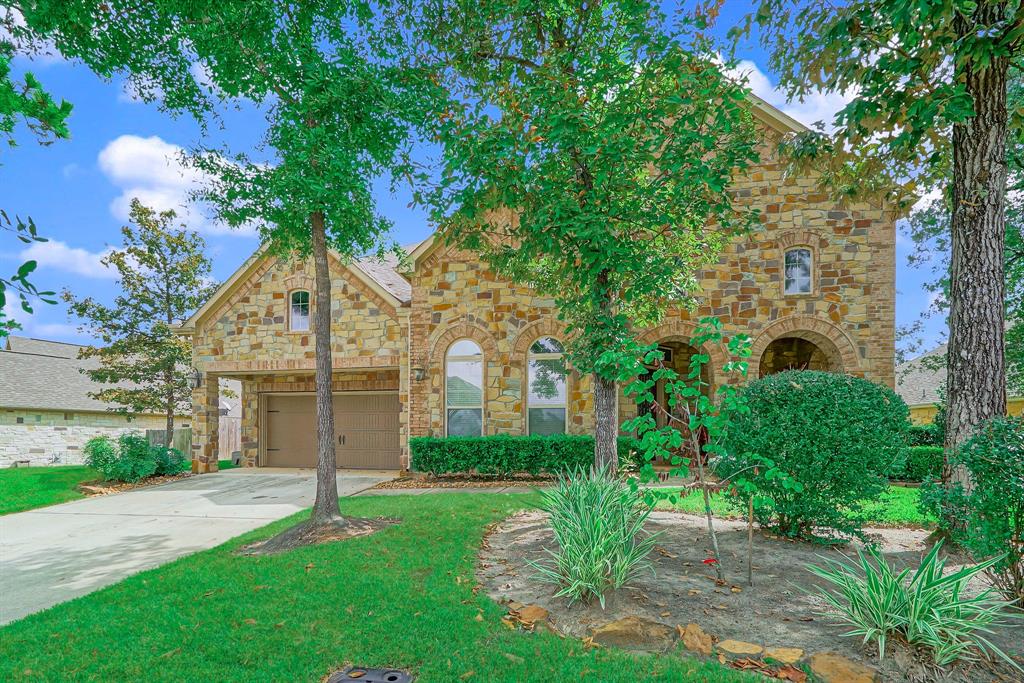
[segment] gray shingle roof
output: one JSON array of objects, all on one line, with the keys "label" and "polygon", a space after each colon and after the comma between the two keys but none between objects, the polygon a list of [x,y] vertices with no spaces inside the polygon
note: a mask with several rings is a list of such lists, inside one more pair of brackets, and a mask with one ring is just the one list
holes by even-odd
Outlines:
[{"label": "gray shingle roof", "polygon": [[357,267],[403,303],[411,301],[412,292],[410,283],[397,272],[398,260],[393,254],[387,254],[382,261],[372,258],[362,259],[355,262],[355,266]]},{"label": "gray shingle roof", "polygon": [[943,358],[948,347],[944,344],[916,358],[898,365],[895,371],[896,391],[908,405],[932,405],[939,401],[939,390],[946,382],[947,372]]},{"label": "gray shingle roof", "polygon": [[38,409],[72,411],[104,411],[117,406],[88,397],[89,392],[95,392],[101,387],[79,369],[99,367],[97,359],[77,360],[79,345],[13,336],[7,338],[6,349],[0,349],[0,408]]}]

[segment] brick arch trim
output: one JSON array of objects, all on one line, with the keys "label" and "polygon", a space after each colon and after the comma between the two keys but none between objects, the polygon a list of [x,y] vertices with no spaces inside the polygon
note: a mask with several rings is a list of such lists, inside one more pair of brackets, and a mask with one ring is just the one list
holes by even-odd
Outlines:
[{"label": "brick arch trim", "polygon": [[716,376],[728,359],[721,347],[704,345],[698,348],[692,344],[691,340],[695,334],[697,326],[693,322],[678,320],[674,320],[644,331],[637,340],[642,344],[652,344],[667,341],[680,341],[689,345],[710,356],[710,362],[706,367],[708,374],[708,381],[713,387],[716,382]]},{"label": "brick arch trim", "polygon": [[777,339],[784,338],[801,338],[816,344],[843,373],[852,374],[861,374],[862,370],[857,349],[850,337],[839,327],[828,321],[813,316],[795,315],[779,319],[762,329],[754,341],[751,350],[751,360],[750,376],[756,378],[761,376],[761,359],[769,344]]},{"label": "brick arch trim", "polygon": [[546,318],[530,323],[520,330],[514,342],[512,352],[515,358],[526,353],[530,345],[539,338],[548,336],[553,337],[565,344],[567,337],[564,326],[560,325],[557,320],[550,318]]},{"label": "brick arch trim", "polygon": [[497,345],[492,335],[481,326],[467,322],[461,322],[448,327],[438,334],[430,345],[430,359],[443,359],[448,347],[457,340],[467,338],[479,344],[485,356],[485,362],[496,362],[498,354]]},{"label": "brick arch trim", "polygon": [[784,251],[797,246],[809,246],[817,250],[827,244],[827,238],[817,232],[809,230],[792,230],[784,233],[778,236],[777,241],[779,248]]}]

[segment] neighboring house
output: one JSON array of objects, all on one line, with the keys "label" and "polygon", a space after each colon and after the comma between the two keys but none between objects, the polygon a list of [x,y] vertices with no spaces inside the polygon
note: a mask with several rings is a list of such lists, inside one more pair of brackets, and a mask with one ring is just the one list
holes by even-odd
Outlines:
[{"label": "neighboring house", "polygon": [[[115,437],[126,432],[165,428],[166,417],[158,414],[123,415],[112,411],[117,406],[89,397],[101,387],[80,370],[99,366],[97,359],[78,360],[79,345],[14,336],[9,336],[0,352],[0,468],[26,462],[33,465],[48,464],[80,464],[83,460],[82,448],[89,439],[101,435]],[[188,426],[190,415],[178,415],[175,427]]]},{"label": "neighboring house", "polygon": [[[594,423],[590,377],[557,372],[564,334],[551,300],[539,297],[528,287],[497,278],[477,255],[449,247],[433,236],[411,249],[409,269],[400,273],[396,262],[331,262],[333,297],[331,308],[337,458],[339,467],[408,468],[408,438],[422,435],[589,433]],[[700,274],[704,303],[695,311],[672,309],[657,328],[642,331],[642,341],[660,343],[676,367],[684,368],[694,350],[688,344],[697,318],[718,315],[728,333],[745,332],[754,339],[749,373],[755,377],[792,367],[850,373],[892,386],[894,363],[895,214],[886,206],[831,201],[813,178],[788,176],[782,163],[769,157],[736,181],[737,197],[761,211],[761,229],[728,245],[717,264]],[[219,380],[228,377],[242,381],[242,460],[246,466],[313,466],[317,457],[314,400],[314,341],[310,331],[313,283],[313,264],[283,260],[260,249],[178,330],[193,341],[193,363],[201,382],[194,393],[193,456],[196,471],[216,469]],[[767,156],[783,134],[807,128],[761,101],[755,101]],[[713,358],[708,379],[714,385],[724,359],[719,349],[707,349]],[[624,420],[637,411],[623,396],[618,404]]]},{"label": "neighboring house", "polygon": [[[948,347],[944,344],[935,349],[897,366],[895,375],[897,392],[909,406],[911,419],[914,424],[929,424],[933,422],[940,399],[940,391],[944,391],[947,378],[947,371],[944,360]],[[1024,396],[1009,395],[1008,400],[1008,414],[1013,415],[1024,415]]]}]

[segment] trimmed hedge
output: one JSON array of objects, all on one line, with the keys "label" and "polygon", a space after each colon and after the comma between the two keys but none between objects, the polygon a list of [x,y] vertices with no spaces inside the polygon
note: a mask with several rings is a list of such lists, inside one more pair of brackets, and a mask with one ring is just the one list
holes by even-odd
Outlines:
[{"label": "trimmed hedge", "polygon": [[926,425],[911,425],[907,431],[908,445],[912,447],[943,447],[942,434],[937,424],[930,424]]},{"label": "trimmed hedge", "polygon": [[[519,436],[510,435],[493,435],[480,437],[416,437],[410,439],[411,470],[433,474],[470,473],[501,475],[527,473],[532,475],[560,473],[592,465],[594,457],[594,437],[585,435]],[[621,436],[618,441],[620,463],[633,462],[635,439]]]},{"label": "trimmed hedge", "polygon": [[889,478],[894,480],[910,482],[922,482],[929,478],[937,478],[941,477],[944,460],[944,449],[940,446],[932,446],[910,446],[901,452],[901,459],[888,474]]}]

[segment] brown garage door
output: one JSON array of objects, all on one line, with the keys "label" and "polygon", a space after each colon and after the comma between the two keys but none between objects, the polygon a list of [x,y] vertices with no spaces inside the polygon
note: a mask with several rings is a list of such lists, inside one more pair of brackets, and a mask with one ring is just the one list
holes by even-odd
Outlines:
[{"label": "brown garage door", "polygon": [[[400,468],[399,403],[397,393],[382,394],[334,394],[335,441],[338,468],[395,469]],[[268,394],[266,398],[266,443],[264,465],[274,467],[316,467],[316,436],[315,399],[313,395],[280,395]]]}]

